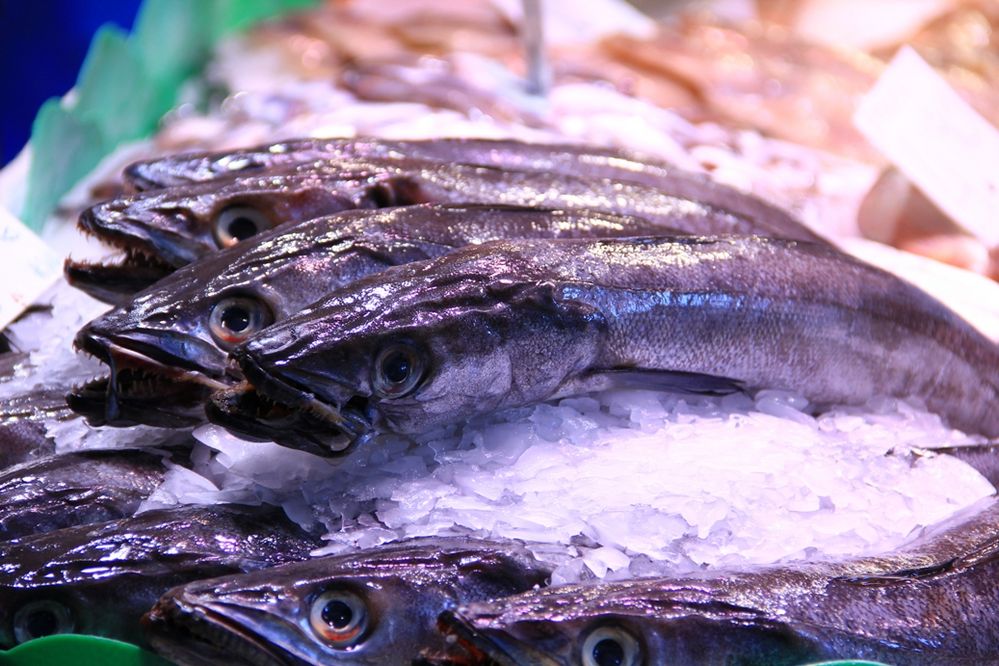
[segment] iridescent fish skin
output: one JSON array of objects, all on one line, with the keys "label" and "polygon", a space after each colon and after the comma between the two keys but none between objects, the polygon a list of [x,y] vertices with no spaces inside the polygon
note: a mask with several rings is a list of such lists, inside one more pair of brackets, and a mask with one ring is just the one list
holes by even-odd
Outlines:
[{"label": "iridescent fish skin", "polygon": [[693,234],[755,234],[814,241],[822,239],[783,211],[726,186],[683,175],[661,181],[655,188],[633,182],[551,172],[507,170],[485,166],[386,159],[356,161],[341,160],[306,164],[268,173],[148,192],[107,202],[86,211],[80,218],[81,228],[127,252],[122,264],[66,263],[66,275],[72,284],[103,300],[119,304],[140,280],[164,275],[171,270],[272,227],[353,208],[375,208],[422,203],[498,204],[635,215]]},{"label": "iridescent fish skin", "polygon": [[427,539],[388,544],[350,554],[323,557],[242,575],[200,581],[169,591],[149,613],[144,621],[154,648],[175,663],[187,666],[224,662],[246,664],[410,664],[421,654],[443,654],[449,647],[435,625],[439,614],[462,603],[522,592],[544,584],[551,568],[536,561],[524,546],[512,542],[498,543],[464,537]]},{"label": "iridescent fish skin", "polygon": [[[275,229],[182,268],[143,293],[85,326],[77,337],[77,346],[113,365],[119,376],[92,383],[71,393],[70,404],[94,425],[191,425],[205,420],[201,404],[220,384],[236,382],[227,360],[227,351],[263,326],[284,320],[330,292],[391,266],[440,256],[458,247],[503,238],[554,238],[615,237],[669,232],[673,230],[640,218],[597,213],[473,205],[422,205],[375,210],[354,210]],[[170,387],[160,381],[161,390],[130,390],[133,384],[124,373],[144,362],[142,378],[167,375]],[[243,330],[227,329],[225,317],[243,313]]]},{"label": "iridescent fish skin", "polygon": [[710,576],[670,579],[641,579],[622,582],[543,589],[488,602],[474,602],[442,616],[442,626],[457,635],[469,655],[460,662],[526,666],[585,664],[696,664],[795,665],[836,659],[869,660],[893,664],[934,665],[999,664],[999,619],[994,610],[999,600],[999,538],[999,504],[994,496],[938,526],[928,529],[917,541],[893,553],[848,561],[792,564],[743,572],[719,572]]},{"label": "iridescent fish skin", "polygon": [[654,186],[662,179],[682,176],[703,182],[707,179],[645,156],[635,156],[618,150],[589,145],[530,143],[506,139],[444,138],[428,140],[399,140],[368,138],[343,138],[321,139],[301,138],[231,151],[173,155],[135,163],[124,169],[123,176],[126,184],[137,190],[158,189],[245,175],[256,175],[290,166],[337,160],[380,159],[412,159],[431,162],[474,164],[509,169],[552,172],[592,177],[628,180]]},{"label": "iridescent fish skin", "polygon": [[328,296],[301,313],[255,335],[231,353],[260,394],[364,438],[378,431],[417,433],[487,412],[622,385],[714,392],[775,388],[797,391],[817,406],[863,403],[880,395],[919,399],[959,428],[992,436],[999,432],[999,347],[931,297],[904,281],[823,245],[756,237],[678,238],[500,241],[460,249],[439,259],[390,268]]},{"label": "iridescent fish skin", "polygon": [[55,441],[48,436],[47,425],[68,419],[74,416],[66,404],[64,394],[62,390],[40,389],[29,393],[3,398],[0,402],[0,471],[16,464],[37,459],[53,452],[55,447]]},{"label": "iridescent fish skin", "polygon": [[57,633],[76,633],[103,636],[144,645],[144,635],[138,621],[163,593],[173,587],[193,580],[258,569],[307,558],[309,551],[319,546],[319,541],[288,522],[281,511],[262,507],[213,506],[152,510],[131,518],[63,529],[0,544],[0,647],[6,649],[36,637]]},{"label": "iridescent fish skin", "polygon": [[162,481],[166,470],[164,453],[136,450],[90,450],[54,455],[13,466],[0,473],[0,540],[9,540],[69,527],[124,518],[133,515],[141,503]]}]

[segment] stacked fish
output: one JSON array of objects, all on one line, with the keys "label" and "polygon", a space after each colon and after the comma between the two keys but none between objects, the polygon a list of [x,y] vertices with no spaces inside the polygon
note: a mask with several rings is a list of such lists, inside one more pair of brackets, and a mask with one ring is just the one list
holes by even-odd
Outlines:
[{"label": "stacked fish", "polygon": [[[522,543],[461,538],[418,538],[342,555],[308,559],[322,542],[272,508],[214,505],[133,513],[170,467],[189,465],[189,428],[208,420],[234,433],[341,461],[390,437],[409,437],[499,410],[618,387],[650,387],[705,395],[789,388],[818,406],[861,404],[878,395],[918,399],[954,426],[991,437],[999,435],[999,348],[935,300],[896,277],[850,258],[775,206],[666,164],[599,148],[484,140],[395,141],[354,139],[293,141],[229,153],[171,157],[131,165],[123,175],[132,192],[84,212],[81,228],[124,252],[110,263],[66,262],[69,282],[115,307],[79,331],[76,347],[107,364],[108,375],[73,389],[68,405],[94,426],[129,427],[141,424],[179,430],[171,448],[151,451],[91,451],[28,461],[1,474],[0,639],[6,646],[66,630],[107,635],[152,645],[177,663],[372,663],[509,664],[798,663],[846,656],[912,663],[999,663],[999,619],[995,617],[999,506],[991,499],[890,556],[798,565],[730,575],[546,587],[553,569]],[[979,469],[989,474],[992,449],[984,448]]]}]

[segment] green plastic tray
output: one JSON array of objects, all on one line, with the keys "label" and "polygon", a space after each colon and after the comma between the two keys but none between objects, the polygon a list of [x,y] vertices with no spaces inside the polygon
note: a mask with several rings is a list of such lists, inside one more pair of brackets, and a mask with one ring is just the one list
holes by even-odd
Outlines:
[{"label": "green plastic tray", "polygon": [[8,651],[0,651],[0,666],[171,666],[169,662],[154,654],[131,644],[105,638],[84,635],[64,634],[37,639],[18,646]]}]

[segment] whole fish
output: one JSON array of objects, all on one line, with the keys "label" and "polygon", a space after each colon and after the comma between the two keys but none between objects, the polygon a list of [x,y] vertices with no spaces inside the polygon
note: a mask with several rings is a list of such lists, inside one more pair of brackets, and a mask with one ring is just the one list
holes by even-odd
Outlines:
[{"label": "whole fish", "polygon": [[[999,348],[939,302],[908,283],[824,245],[757,237],[497,241],[464,248],[438,259],[389,268],[330,295],[299,314],[258,333],[231,352],[259,396],[309,417],[312,432],[323,425],[364,440],[379,430],[414,434],[486,412],[617,386],[654,387],[714,393],[771,388],[797,391],[819,408],[835,404],[862,404],[875,396],[916,398],[960,428],[994,437],[999,432]],[[291,431],[280,441],[295,445]]]},{"label": "whole fish", "polygon": [[531,143],[508,139],[446,138],[427,140],[396,140],[362,137],[358,138],[296,139],[231,151],[173,155],[131,164],[122,172],[126,184],[137,190],[165,188],[244,175],[256,175],[288,166],[336,160],[379,159],[413,159],[430,162],[472,164],[508,169],[538,171],[637,182],[655,187],[665,179],[689,179],[692,183],[709,184],[709,179],[698,174],[686,172],[647,156],[636,156],[616,149],[587,145],[540,143]]},{"label": "whole fish", "polygon": [[470,656],[459,662],[523,666],[677,664],[735,664],[774,666],[811,663],[834,659],[864,659],[894,664],[943,666],[999,663],[999,616],[994,612],[999,599],[999,504],[994,496],[961,515],[927,531],[916,542],[893,553],[843,562],[799,563],[752,571],[673,579],[644,579],[595,585],[572,585],[538,590],[492,601],[474,602],[442,615],[441,627],[457,635]]},{"label": "whole fish", "polygon": [[77,346],[108,363],[113,376],[96,380],[70,393],[69,404],[93,425],[130,425],[137,422],[165,426],[193,425],[204,421],[203,403],[210,393],[234,381],[226,352],[269,324],[280,322],[321,297],[360,278],[394,265],[441,256],[457,247],[503,238],[556,238],[609,237],[670,232],[667,228],[640,218],[604,214],[496,206],[420,205],[372,211],[349,211],[275,229],[178,270],[138,296],[85,326],[76,337]]},{"label": "whole fish", "polygon": [[525,547],[514,542],[503,543],[457,538],[453,539],[418,539],[343,555],[323,557],[246,574],[200,581],[169,591],[146,616],[145,625],[155,650],[180,665],[224,663],[233,664],[410,664],[420,653],[443,653],[448,647],[435,625],[439,613],[463,603],[523,592],[544,584],[552,568],[537,562]]},{"label": "whole fish", "polygon": [[258,569],[307,558],[309,551],[319,546],[319,540],[290,524],[281,511],[262,507],[212,506],[148,511],[132,518],[68,528],[0,544],[0,647],[5,649],[35,638],[58,633],[78,633],[108,637],[140,644],[146,642],[138,620],[164,592],[177,585],[204,578]]},{"label": "whole fish", "polygon": [[757,234],[819,242],[819,237],[784,211],[722,185],[684,177],[664,180],[655,188],[635,183],[547,172],[506,170],[483,166],[412,161],[371,159],[363,161],[338,160],[287,168],[256,177],[248,176],[143,193],[106,202],[85,211],[78,220],[81,228],[125,253],[119,260],[100,264],[66,261],[67,280],[96,298],[118,304],[137,287],[148,284],[187,263],[276,226],[355,208],[375,208],[422,203],[480,203],[596,211],[639,216],[693,234]]},{"label": "whole fish", "polygon": [[142,501],[162,482],[166,469],[163,453],[138,450],[90,450],[55,455],[11,467],[0,473],[0,540],[8,540],[68,527],[123,518],[133,515]]}]

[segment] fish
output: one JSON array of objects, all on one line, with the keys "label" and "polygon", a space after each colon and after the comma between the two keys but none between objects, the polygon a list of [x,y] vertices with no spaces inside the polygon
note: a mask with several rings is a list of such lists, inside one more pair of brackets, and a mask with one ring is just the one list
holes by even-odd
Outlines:
[{"label": "fish", "polygon": [[656,187],[663,180],[676,177],[708,183],[708,177],[684,171],[646,155],[634,155],[624,151],[599,146],[555,143],[531,143],[507,139],[443,138],[428,140],[397,140],[359,137],[322,139],[300,138],[231,151],[178,154],[134,163],[125,168],[122,175],[126,185],[137,191],[166,188],[245,175],[254,175],[289,166],[336,160],[379,159],[399,160],[412,159],[431,162],[469,164],[519,170],[540,171],[589,177],[626,180]]},{"label": "fish", "polygon": [[124,518],[133,515],[141,503],[162,482],[166,469],[164,453],[140,450],[88,450],[53,455],[14,466],[0,472],[0,540],[9,540],[69,527]]},{"label": "fish", "polygon": [[[822,244],[757,237],[660,237],[587,240],[505,240],[463,248],[437,259],[389,268],[336,292],[299,313],[250,337],[230,353],[260,401],[271,401],[308,417],[313,439],[322,426],[354,437],[350,448],[383,432],[413,435],[498,410],[609,388],[653,388],[719,394],[768,388],[795,391],[819,410],[832,405],[862,405],[877,395],[918,400],[960,429],[993,437],[999,431],[999,347],[936,300],[905,281]],[[298,437],[291,428],[277,442],[294,447]],[[209,419],[225,426],[225,419],[209,411]],[[233,402],[220,399],[215,406],[224,411]]]},{"label": "fish", "polygon": [[152,510],[130,518],[69,528],[0,543],[0,648],[6,649],[42,636],[65,633],[96,635],[146,645],[139,618],[170,588],[190,581],[263,568],[307,558],[310,551],[320,546],[320,541],[289,522],[278,508],[219,505],[210,507],[186,507]]},{"label": "fish", "polygon": [[534,558],[525,546],[516,542],[493,542],[463,537],[419,539],[388,544],[348,554],[322,557],[250,573],[199,581],[168,591],[143,620],[152,645],[161,655],[180,665],[225,663],[256,664],[410,664],[419,655],[444,653],[448,647],[435,625],[439,614],[462,603],[512,594],[544,585],[552,569]]},{"label": "fish", "polygon": [[48,434],[47,425],[63,421],[74,417],[65,401],[64,390],[42,388],[25,393],[3,398],[0,402],[0,470],[4,470],[14,465],[39,458],[54,452],[55,442]]},{"label": "fish", "polygon": [[112,304],[123,304],[136,287],[150,284],[181,266],[274,227],[353,208],[378,208],[425,203],[497,204],[596,211],[638,216],[694,234],[734,233],[767,235],[820,242],[825,240],[784,211],[750,195],[716,183],[682,177],[664,179],[654,188],[631,182],[539,171],[522,171],[483,166],[399,160],[368,160],[360,161],[337,160],[292,167],[258,176],[247,176],[142,193],[105,202],[83,212],[78,220],[81,230],[124,252],[123,256],[100,263],[67,260],[64,269],[68,282],[94,297]]},{"label": "fish", "polygon": [[441,629],[457,637],[467,657],[446,663],[542,666],[583,663],[591,666],[653,664],[738,664],[769,666],[800,664],[839,659],[918,665],[999,664],[999,620],[994,611],[999,598],[999,588],[994,584],[999,568],[999,502],[994,495],[941,524],[927,529],[914,542],[892,553],[837,562],[792,563],[760,569],[678,578],[659,578],[545,588],[489,601],[472,602],[441,614]]},{"label": "fish", "polygon": [[[678,232],[640,218],[608,214],[500,206],[424,205],[374,210],[352,210],[272,230],[178,270],[135,298],[87,324],[76,337],[76,347],[107,362],[114,376],[96,379],[68,394],[69,405],[92,425],[128,426],[137,423],[173,427],[199,424],[205,420],[203,404],[211,393],[235,382],[226,352],[265,326],[282,321],[328,293],[389,266],[438,257],[458,247],[500,238],[611,237],[641,234]],[[247,432],[250,436],[267,437],[266,433]]]}]

